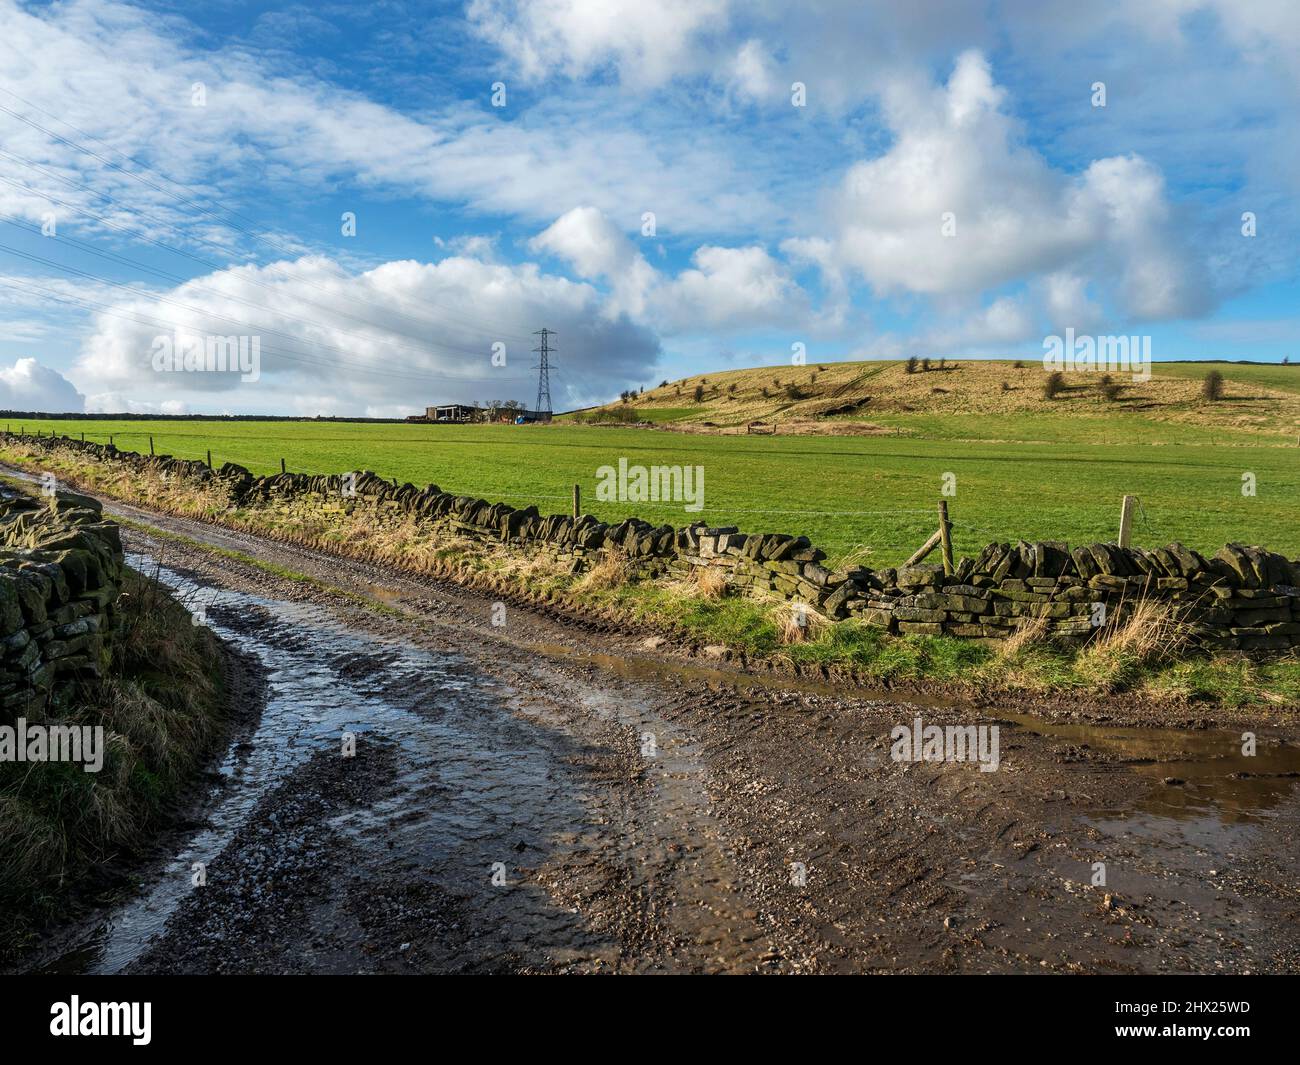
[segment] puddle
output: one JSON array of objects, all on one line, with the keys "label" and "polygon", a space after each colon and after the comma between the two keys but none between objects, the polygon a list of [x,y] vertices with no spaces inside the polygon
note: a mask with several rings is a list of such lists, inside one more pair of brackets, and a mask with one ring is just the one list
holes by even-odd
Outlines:
[{"label": "puddle", "polygon": [[[398,746],[400,771],[396,796],[350,812],[332,826],[380,860],[407,857],[463,896],[466,884],[486,884],[491,862],[516,860],[520,851],[547,851],[552,839],[574,832],[584,821],[584,794],[566,767],[574,752],[568,740],[512,715],[504,705],[511,694],[456,655],[432,653],[341,626],[322,606],[276,600],[200,585],[142,555],[128,555],[129,566],[160,579],[192,611],[202,606],[208,625],[223,639],[257,656],[268,670],[268,699],[255,734],[225,754],[207,820],[168,859],[152,885],[111,912],[90,937],[44,968],[55,972],[114,973],[141,955],[190,891],[192,862],[206,863],[209,878],[220,874],[222,851],[264,797],[321,750],[339,750],[343,732],[354,732],[360,752],[370,736],[377,736]],[[583,937],[566,915],[557,915],[539,888],[508,892],[474,891],[468,896],[492,927],[509,927],[511,936],[525,937],[546,927],[546,939],[577,944]]]},{"label": "puddle", "polygon": [[1111,811],[1117,815],[1128,812],[1189,821],[1210,818],[1226,824],[1250,824],[1274,816],[1277,808],[1290,798],[1300,777],[1300,747],[1257,741],[1255,756],[1242,754],[1242,733],[1224,730],[1190,730],[1112,727],[1050,721],[1030,715],[1002,714],[1017,726],[1082,749],[1081,758],[1089,749],[1120,757],[1126,770],[1151,779],[1153,786],[1131,811]]},{"label": "puddle", "polygon": [[[1240,731],[1116,727],[1054,720],[1023,713],[999,713],[973,710],[979,719],[1009,721],[1014,726],[1081,749],[1078,760],[1086,762],[1089,749],[1118,759],[1118,769],[1150,779],[1151,786],[1134,806],[1124,809],[1098,809],[1093,822],[1108,832],[1129,831],[1206,843],[1226,835],[1230,826],[1250,825],[1275,816],[1278,808],[1292,798],[1300,778],[1300,748],[1260,741],[1253,756],[1243,755]],[[798,678],[757,676],[690,663],[677,663],[580,652],[561,644],[537,644],[534,649],[547,655],[590,664],[632,680],[703,683],[716,690],[798,690],[844,699],[846,693],[836,686]],[[960,700],[908,694],[903,701],[909,705],[950,709],[962,707]],[[853,691],[854,700],[898,704],[897,693]]]}]

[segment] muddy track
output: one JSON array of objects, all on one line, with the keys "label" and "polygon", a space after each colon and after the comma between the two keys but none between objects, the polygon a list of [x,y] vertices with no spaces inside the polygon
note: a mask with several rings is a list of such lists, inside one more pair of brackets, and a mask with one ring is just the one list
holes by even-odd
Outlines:
[{"label": "muddy track", "polygon": [[[315,578],[305,583],[179,540],[128,531],[132,560],[203,605],[207,624],[268,671],[268,699],[260,728],[227,760],[225,789],[204,826],[82,948],[90,970],[151,972],[1262,972],[1300,969],[1300,859],[1295,852],[1300,752],[1290,731],[1260,729],[1260,754],[1243,758],[1239,732],[1110,727],[927,700],[922,705],[655,655],[625,631],[541,613],[450,585],[110,502],[118,515]],[[890,758],[890,730],[921,715],[926,724],[999,724],[1002,762],[994,773],[967,762],[900,763]],[[356,736],[355,757],[342,756],[343,734]],[[206,884],[192,886],[194,862],[204,865]],[[1106,886],[1092,886],[1104,862]]]}]

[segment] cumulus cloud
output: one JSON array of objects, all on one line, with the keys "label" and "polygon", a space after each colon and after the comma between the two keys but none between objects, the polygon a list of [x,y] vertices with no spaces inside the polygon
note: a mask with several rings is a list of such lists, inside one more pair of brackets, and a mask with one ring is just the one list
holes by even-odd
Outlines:
[{"label": "cumulus cloud", "polygon": [[1038,324],[1035,315],[1022,299],[1011,297],[1002,297],[970,314],[954,326],[936,328],[916,338],[911,347],[917,351],[932,351],[940,353],[980,353],[1005,351],[1035,336]]},{"label": "cumulus cloud", "polygon": [[1005,109],[1006,93],[994,81],[987,59],[975,51],[960,55],[946,84],[934,87],[903,81],[887,93],[885,115],[896,140],[884,154],[855,164],[846,174],[836,206],[836,259],[857,272],[879,293],[914,293],[933,296],[968,295],[1046,273],[1091,269],[1097,277],[1119,276],[1110,293],[1123,311],[1137,317],[1172,317],[1203,312],[1209,299],[1203,271],[1172,220],[1162,177],[1156,168],[1136,155],[1099,159],[1075,177],[1054,168],[1022,141],[1021,130]]},{"label": "cumulus cloud", "polygon": [[[796,6],[780,0],[663,0],[653,4],[639,0],[473,0],[467,14],[481,36],[501,49],[509,68],[530,81],[558,75],[577,78],[608,71],[636,90],[659,86],[673,78],[703,79],[746,99],[763,100],[787,91],[795,79],[809,85],[813,106],[839,108],[873,95],[904,65],[966,42],[991,40],[988,15],[966,0],[935,0],[923,5],[900,4],[895,0],[809,0]],[[732,56],[720,63],[719,53]]]},{"label": "cumulus cloud", "polygon": [[[600,314],[602,297],[593,286],[542,272],[535,264],[507,265],[453,255],[433,264],[399,260],[357,274],[324,257],[232,268],[177,287],[160,298],[125,301],[98,317],[73,374],[94,396],[97,408],[117,401],[186,403],[193,409],[227,408],[240,412],[288,410],[302,414],[405,415],[437,402],[516,398],[530,404],[536,396],[532,332],[543,325],[559,333],[551,387],[556,407],[588,403],[648,374],[660,353],[657,337],[625,316]],[[261,365],[255,379],[235,371],[170,369],[156,359],[161,339],[241,336],[258,338]],[[243,300],[265,308],[251,313]]]},{"label": "cumulus cloud", "polygon": [[782,265],[759,245],[735,248],[705,245],[696,250],[692,259],[695,267],[683,271],[657,294],[656,304],[670,328],[718,328],[742,326],[746,328],[775,325],[793,326],[805,310],[803,294]]},{"label": "cumulus cloud", "polygon": [[571,209],[529,243],[534,250],[548,252],[568,261],[581,276],[588,279],[608,279],[613,293],[604,310],[607,317],[625,313],[637,319],[644,315],[648,295],[659,279],[657,273],[631,241],[596,207],[584,206]]},{"label": "cumulus cloud", "polygon": [[88,413],[108,414],[113,413],[124,413],[142,415],[181,415],[190,413],[189,405],[185,401],[173,400],[156,403],[115,392],[93,394],[86,397],[85,408]]},{"label": "cumulus cloud", "polygon": [[16,411],[29,411],[53,413],[81,413],[85,408],[85,398],[68,379],[54,369],[41,365],[34,357],[18,358],[12,366],[0,368],[0,409]]},{"label": "cumulus cloud", "polygon": [[1087,279],[1077,274],[1066,271],[1048,274],[1042,282],[1042,297],[1045,313],[1051,327],[1059,333],[1070,327],[1080,333],[1090,333],[1100,325],[1104,319],[1103,311],[1089,296]]},{"label": "cumulus cloud", "polygon": [[568,212],[530,242],[534,250],[547,251],[566,260],[584,278],[607,280],[612,292],[606,311],[627,315],[652,325],[659,332],[670,334],[706,329],[751,329],[775,324],[794,325],[808,312],[808,298],[781,263],[759,244],[744,247],[700,246],[692,256],[693,266],[671,277],[652,267],[629,238],[594,207],[581,207]]}]

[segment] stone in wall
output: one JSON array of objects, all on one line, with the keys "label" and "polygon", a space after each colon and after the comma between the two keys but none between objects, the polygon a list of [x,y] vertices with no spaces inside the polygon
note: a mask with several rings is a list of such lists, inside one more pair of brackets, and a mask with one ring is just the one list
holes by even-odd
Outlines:
[{"label": "stone in wall", "polygon": [[98,501],[71,492],[60,492],[49,500],[8,492],[0,500],[0,718],[10,722],[19,715],[38,720],[49,701],[63,698],[75,681],[98,677],[107,663],[117,618],[117,604],[124,562],[118,526],[104,519]]}]

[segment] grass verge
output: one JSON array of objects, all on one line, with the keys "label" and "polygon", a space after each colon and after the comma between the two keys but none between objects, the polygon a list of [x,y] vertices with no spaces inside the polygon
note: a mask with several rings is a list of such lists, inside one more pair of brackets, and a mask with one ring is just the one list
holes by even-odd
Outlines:
[{"label": "grass verge", "polygon": [[13,961],[46,925],[66,911],[73,897],[89,897],[112,888],[119,878],[111,872],[121,858],[144,852],[162,818],[224,734],[227,719],[218,641],[205,627],[192,625],[190,614],[154,580],[128,570],[120,602],[123,631],[114,643],[114,658],[103,680],[81,686],[62,709],[49,709],[42,725],[103,726],[106,751],[101,771],[89,774],[79,762],[0,762],[0,960]]}]

